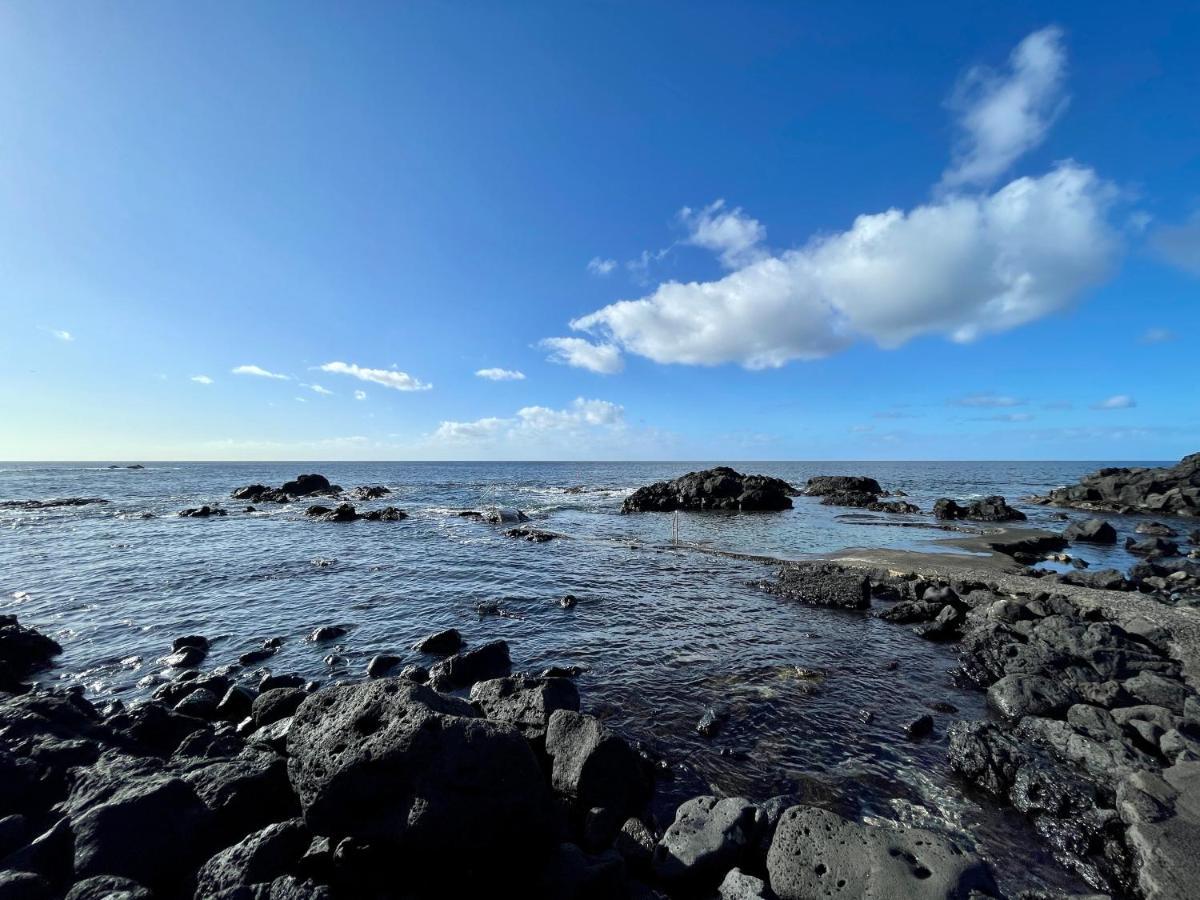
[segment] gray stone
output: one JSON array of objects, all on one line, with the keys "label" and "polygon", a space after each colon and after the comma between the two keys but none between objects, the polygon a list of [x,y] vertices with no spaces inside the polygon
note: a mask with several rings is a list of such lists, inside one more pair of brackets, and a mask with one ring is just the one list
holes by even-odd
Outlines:
[{"label": "gray stone", "polygon": [[551,715],[546,732],[546,751],[551,760],[551,782],[554,790],[575,802],[579,808],[607,807],[624,816],[636,815],[649,798],[652,784],[638,757],[624,740],[607,729],[594,717],[567,710],[557,710]]},{"label": "gray stone", "polygon": [[757,807],[742,798],[718,798],[711,796],[703,796],[685,802],[678,808],[674,822],[666,831],[655,849],[653,860],[654,873],[664,882],[679,884],[715,886],[729,869],[739,864],[748,847],[752,844],[760,814]]},{"label": "gray stone", "polygon": [[238,843],[219,852],[205,863],[196,874],[195,900],[203,900],[256,883],[269,882],[293,868],[309,847],[311,840],[308,830],[300,819],[271,825],[246,837]]},{"label": "gray stone", "polygon": [[65,896],[64,900],[153,900],[153,896],[149,890],[133,880],[117,876],[100,875],[84,879],[75,883]]},{"label": "gray stone", "polygon": [[775,583],[766,585],[767,589],[790,599],[816,605],[855,609],[867,609],[870,605],[870,579],[861,572],[826,563],[794,563],[783,566]]},{"label": "gray stone", "polygon": [[718,888],[718,894],[719,900],[766,900],[772,896],[767,889],[766,883],[761,879],[745,873],[739,868],[735,867],[728,872]]},{"label": "gray stone", "polygon": [[965,898],[974,890],[990,895],[997,890],[988,868],[977,856],[966,852],[948,839],[926,830],[877,827],[851,822],[823,809],[799,806],[787,810],[780,822],[766,860],[770,887],[781,900],[810,900],[823,897],[886,900],[899,897],[938,900],[945,898]]},{"label": "gray stone", "polygon": [[990,707],[1004,717],[1017,720],[1027,715],[1053,715],[1065,712],[1077,699],[1075,693],[1058,682],[1040,675],[1011,674],[999,679],[987,690],[987,702]]},{"label": "gray stone", "polygon": [[447,691],[469,687],[479,681],[507,676],[511,670],[511,662],[507,643],[501,639],[473,649],[459,652],[439,662],[430,669],[430,684],[439,691]]},{"label": "gray stone", "polygon": [[579,691],[570,680],[563,678],[540,678],[519,675],[478,682],[471,688],[470,699],[490,720],[510,723],[515,726],[528,738],[543,737],[550,717],[556,710],[563,709],[578,712],[580,705]]},{"label": "gray stone", "polygon": [[1137,675],[1124,681],[1123,686],[1130,695],[1145,704],[1162,706],[1177,714],[1182,714],[1185,701],[1191,693],[1182,683],[1148,672],[1142,672]]}]

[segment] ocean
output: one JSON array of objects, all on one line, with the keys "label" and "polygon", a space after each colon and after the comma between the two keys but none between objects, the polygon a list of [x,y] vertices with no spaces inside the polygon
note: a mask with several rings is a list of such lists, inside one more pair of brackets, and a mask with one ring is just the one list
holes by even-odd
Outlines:
[{"label": "ocean", "polygon": [[[161,661],[177,635],[200,633],[214,641],[206,666],[219,666],[277,636],[285,643],[266,667],[322,681],[362,676],[368,659],[384,651],[421,662],[410,646],[426,633],[455,626],[472,645],[503,637],[509,643],[515,670],[536,672],[550,665],[579,665],[584,709],[666,758],[675,777],[657,787],[656,810],[668,821],[678,801],[708,791],[763,799],[786,792],[850,815],[940,828],[976,844],[1008,887],[1081,887],[1035,848],[1041,845],[1023,820],[976,803],[957,789],[945,760],[945,728],[956,718],[986,717],[982,694],[955,684],[955,647],[924,642],[906,629],[857,613],[807,607],[764,592],[757,584],[774,572],[770,563],[707,553],[705,549],[792,559],[858,546],[930,550],[949,534],[930,526],[933,500],[1002,494],[1029,515],[1029,524],[1062,530],[1061,510],[1021,504],[1019,498],[1070,483],[1102,465],[1158,465],[1162,463],[1032,462],[724,462],[742,471],[775,475],[799,486],[817,474],[867,474],[927,510],[916,517],[821,506],[817,498],[797,497],[790,512],[744,514],[620,514],[621,500],[638,486],[720,463],[379,463],[147,463],[141,470],[90,464],[0,463],[0,500],[101,497],[109,503],[38,510],[0,509],[0,610],[55,637],[65,649],[42,682],[80,686],[93,700],[145,697],[168,676]],[[400,506],[410,516],[402,522],[320,523],[302,515],[309,503],[261,504],[255,513],[228,494],[250,482],[275,485],[312,470],[345,487],[386,484],[393,494],[357,507]],[[494,506],[520,508],[536,526],[564,536],[543,545],[512,539],[499,528],[455,514]],[[921,743],[903,740],[903,725],[938,700],[958,707],[958,716],[938,714],[935,736]],[[1132,561],[1121,548],[1079,548],[1093,566],[1127,568]],[[710,705],[728,710],[726,726],[712,739],[701,738],[694,726]],[[349,627],[336,649],[305,640],[324,623]],[[224,506],[227,517],[179,518],[178,510],[204,504]],[[477,603],[497,601],[502,615],[479,615]],[[579,599],[569,610],[557,602],[566,593]]]}]

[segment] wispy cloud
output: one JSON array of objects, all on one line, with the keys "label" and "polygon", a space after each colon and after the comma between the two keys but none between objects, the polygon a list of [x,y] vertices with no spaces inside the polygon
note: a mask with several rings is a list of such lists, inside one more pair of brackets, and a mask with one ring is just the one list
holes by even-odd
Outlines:
[{"label": "wispy cloud", "polygon": [[63,330],[52,329],[50,333],[59,340],[65,342],[71,342],[75,340],[74,336],[69,331]]},{"label": "wispy cloud", "polygon": [[686,243],[707,249],[715,253],[723,265],[732,269],[744,266],[765,255],[760,246],[766,236],[766,229],[759,221],[745,214],[741,208],[727,209],[723,199],[719,199],[697,211],[686,206],[679,211],[678,218],[689,229]]},{"label": "wispy cloud", "polygon": [[1032,414],[1024,412],[1018,412],[1014,413],[1006,413],[983,417],[979,420],[986,421],[1013,422],[1027,422],[1035,419]]},{"label": "wispy cloud", "polygon": [[611,343],[593,343],[585,339],[572,337],[555,337],[542,340],[539,346],[550,351],[549,361],[585,369],[602,374],[614,374],[623,370],[624,362],[619,348]]},{"label": "wispy cloud", "polygon": [[1061,29],[1051,26],[1030,34],[1013,50],[1005,72],[997,72],[985,66],[977,66],[969,70],[961,80],[947,105],[958,115],[962,136],[955,150],[953,165],[944,173],[942,185],[949,188],[972,184],[987,185],[1009,168],[1020,156],[1042,143],[1050,127],[1066,107],[1068,99],[1064,87],[1067,63]]},{"label": "wispy cloud", "polygon": [[966,395],[949,401],[950,405],[974,408],[1004,408],[1025,405],[1026,401],[1010,396],[1002,395],[991,392],[980,392]]},{"label": "wispy cloud", "polygon": [[430,390],[432,386],[404,372],[394,369],[378,369],[361,367],[355,364],[335,361],[321,365],[319,370],[331,373],[346,375],[392,389],[406,392]]},{"label": "wispy cloud", "polygon": [[359,401],[367,400],[367,394],[365,391],[356,389],[354,392],[354,398]]},{"label": "wispy cloud", "polygon": [[251,365],[241,365],[232,369],[231,373],[237,375],[245,375],[278,380],[291,380],[290,376],[269,371],[259,366],[250,364]]},{"label": "wispy cloud", "polygon": [[1136,406],[1136,402],[1133,397],[1123,394],[1117,394],[1097,403],[1092,408],[1102,410],[1118,410],[1132,408]]},{"label": "wispy cloud", "polygon": [[1172,340],[1176,337],[1175,333],[1165,328],[1156,328],[1147,329],[1140,338],[1140,342],[1144,344],[1154,344],[1167,342]]},{"label": "wispy cloud", "polygon": [[301,386],[306,388],[320,395],[328,396],[332,396],[334,392],[318,384],[302,384]]},{"label": "wispy cloud", "polygon": [[516,381],[525,380],[526,376],[521,371],[515,370],[509,370],[501,368],[486,368],[475,371],[475,375],[480,378],[493,381]]},{"label": "wispy cloud", "polygon": [[501,439],[518,440],[550,435],[585,431],[598,428],[617,429],[624,427],[624,407],[608,401],[578,397],[565,410],[539,406],[523,407],[510,417],[490,417],[469,421],[443,421],[430,437],[434,442],[471,443]]},{"label": "wispy cloud", "polygon": [[191,381],[204,385],[209,385],[213,384],[213,379],[206,375],[196,375],[191,377]]},{"label": "wispy cloud", "polygon": [[603,259],[599,257],[594,257],[587,263],[587,271],[593,275],[604,276],[608,275],[617,267],[617,261],[613,259]]},{"label": "wispy cloud", "polygon": [[1150,245],[1161,259],[1193,275],[1200,276],[1200,211],[1196,211],[1182,225],[1161,225],[1152,231],[1150,237]]}]

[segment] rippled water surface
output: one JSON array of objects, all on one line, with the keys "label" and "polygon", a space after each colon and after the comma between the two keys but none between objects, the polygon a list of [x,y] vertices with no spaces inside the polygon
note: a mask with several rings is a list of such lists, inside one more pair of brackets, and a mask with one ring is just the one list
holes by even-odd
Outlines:
[{"label": "rippled water surface", "polygon": [[[269,668],[322,679],[361,674],[371,655],[387,651],[428,663],[407,648],[429,631],[456,626],[472,644],[507,639],[518,671],[568,663],[588,667],[578,682],[586,709],[666,755],[677,777],[659,785],[659,812],[668,817],[678,800],[710,788],[760,799],[788,792],[848,814],[928,825],[974,841],[1011,887],[1073,884],[1035,850],[1036,840],[1022,823],[962,797],[945,764],[945,728],[957,717],[936,713],[936,736],[918,744],[902,739],[903,724],[935,701],[952,702],[964,719],[986,716],[981,695],[953,685],[954,648],[923,642],[907,630],[863,615],[802,606],[765,593],[753,585],[772,574],[771,565],[695,551],[687,544],[792,559],[851,546],[929,549],[947,533],[933,528],[931,516],[896,517],[821,506],[814,498],[796,498],[794,510],[769,514],[681,514],[681,546],[672,546],[672,515],[619,515],[621,500],[635,487],[711,464],[452,463],[157,464],[136,470],[81,465],[0,464],[0,499],[102,496],[109,504],[36,511],[0,510],[0,607],[57,638],[66,650],[43,680],[82,684],[94,696],[140,697],[157,685],[173,636],[199,632],[216,639],[206,666],[226,664],[271,636],[286,640]],[[1097,463],[751,463],[734,467],[779,476],[799,485],[815,474],[868,474],[928,510],[936,497],[1023,496],[1075,481]],[[255,482],[274,485],[314,469],[341,485],[388,484],[394,494],[358,508],[397,504],[410,514],[405,522],[326,523],[304,518],[305,504],[263,504],[253,514],[228,496],[232,487]],[[562,540],[532,545],[454,512],[496,505],[519,507]],[[351,628],[337,649],[346,666],[332,671],[323,660],[332,650],[304,640],[314,627],[335,622]],[[709,705],[728,707],[728,725],[711,741],[697,736],[694,725]],[[207,503],[223,505],[231,514],[220,519],[179,518],[178,509]],[[1123,550],[1085,549],[1093,565],[1128,565]],[[1055,510],[1018,505],[1038,524],[1061,529]],[[475,604],[497,599],[507,615],[479,617]],[[566,611],[556,601],[568,592],[580,600]],[[801,678],[796,667],[822,673]]]}]

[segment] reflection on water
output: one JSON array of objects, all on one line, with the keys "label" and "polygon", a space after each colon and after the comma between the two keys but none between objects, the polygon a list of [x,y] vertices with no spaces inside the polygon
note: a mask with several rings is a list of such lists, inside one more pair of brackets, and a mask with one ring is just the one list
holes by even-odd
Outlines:
[{"label": "reflection on water", "polygon": [[[321,679],[361,674],[371,656],[385,650],[419,660],[408,648],[428,631],[457,626],[472,644],[504,637],[520,670],[575,663],[588,669],[578,681],[586,708],[667,758],[676,777],[659,785],[658,812],[667,818],[681,799],[709,789],[763,799],[783,792],[851,814],[939,827],[975,840],[1013,887],[1072,883],[1045,859],[1029,858],[1034,839],[1021,823],[962,798],[945,766],[945,728],[956,716],[936,713],[936,737],[916,744],[903,739],[903,725],[936,701],[952,703],[966,719],[985,715],[981,695],[955,687],[953,648],[920,641],[909,630],[855,613],[805,607],[759,591],[752,584],[771,573],[767,564],[671,547],[671,515],[619,515],[620,501],[632,488],[703,464],[321,464],[319,470],[341,485],[388,484],[395,494],[358,507],[398,504],[411,514],[404,522],[323,523],[303,517],[304,503],[246,512],[227,492],[246,482],[277,484],[313,467],[294,464],[182,464],[113,471],[92,467],[0,466],[0,499],[106,496],[111,504],[38,511],[0,510],[0,599],[5,610],[54,635],[66,650],[46,679],[83,684],[91,695],[137,697],[154,689],[173,636],[199,632],[214,639],[208,666],[229,663],[270,636],[286,641],[269,668]],[[682,540],[730,551],[792,558],[849,546],[927,547],[947,534],[926,518],[862,514],[797,497],[795,510],[777,514],[681,514]],[[1095,464],[759,464],[740,466],[801,483],[815,473],[867,473],[927,509],[938,496],[1025,495],[1072,481]],[[489,504],[515,506],[566,538],[539,546],[507,537],[499,530],[453,512]],[[345,624],[351,631],[334,648],[305,641],[313,627]],[[177,510],[217,501],[231,511],[224,519],[178,518]],[[725,714],[718,734],[706,740],[694,727],[709,706]],[[1087,548],[1095,565],[1128,564],[1120,549]],[[499,600],[508,615],[480,617],[474,608],[481,600]],[[1049,510],[1033,507],[1032,523],[1062,527]],[[335,652],[346,665],[332,672],[323,660]],[[566,592],[580,599],[570,610],[556,602]]]}]

